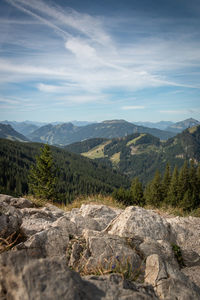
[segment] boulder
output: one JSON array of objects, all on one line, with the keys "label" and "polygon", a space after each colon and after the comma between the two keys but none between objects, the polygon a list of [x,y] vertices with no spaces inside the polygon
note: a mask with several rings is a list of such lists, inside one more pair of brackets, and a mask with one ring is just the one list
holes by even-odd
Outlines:
[{"label": "boulder", "polygon": [[94,274],[100,270],[103,272],[105,270],[118,272],[125,273],[129,267],[132,277],[137,276],[140,272],[141,263],[142,263],[141,259],[134,249],[129,245],[126,239],[118,236],[115,236],[104,233],[89,230],[85,230],[83,234],[83,238],[75,240],[74,241],[67,251],[69,255],[69,265],[75,268],[81,272],[84,268],[84,272],[90,274]]},{"label": "boulder", "polygon": [[93,205],[87,204],[83,204],[80,209],[79,212],[83,217],[91,218],[95,220],[99,223],[100,227],[100,231],[101,230],[105,229],[108,224],[118,215],[123,211],[121,209],[117,209],[111,208],[107,206],[103,205],[97,205],[91,204]]},{"label": "boulder", "polygon": [[0,256],[0,299],[5,300],[5,299],[22,300],[41,300],[45,299],[52,300],[56,299],[59,300],[100,300],[105,296],[105,293],[93,284],[84,280],[82,280],[79,274],[67,268],[64,258],[61,257],[41,259],[32,259],[23,251],[18,251],[17,253],[11,252]]},{"label": "boulder", "polygon": [[61,256],[65,254],[67,246],[69,242],[69,236],[67,231],[63,230],[59,228],[53,227],[48,229],[37,233],[32,236],[26,241],[19,244],[14,248],[15,251],[25,249],[27,253],[30,257],[44,258],[49,256],[52,257],[57,256]]},{"label": "boulder", "polygon": [[25,208],[20,210],[20,211],[22,215],[22,223],[21,228],[24,233],[27,237],[29,237],[36,233],[50,228],[55,221],[59,218],[60,218],[60,214],[55,215],[57,214],[54,213],[49,209],[45,207],[43,208]]},{"label": "boulder", "polygon": [[150,210],[145,210],[144,208],[131,206],[126,208],[123,212],[110,223],[105,230],[110,234],[117,235],[123,237],[137,237],[144,238],[149,237],[154,240],[161,240],[174,241],[174,237],[170,225],[166,220],[156,213]]},{"label": "boulder", "polygon": [[156,293],[160,299],[164,299],[169,300],[167,299],[187,300],[200,299],[200,288],[186,276],[178,269],[171,265],[169,261],[165,261],[160,257],[156,253],[147,257],[146,263],[145,278],[145,282],[153,286]]},{"label": "boulder", "polygon": [[106,297],[102,299],[115,300],[119,300],[123,299],[132,300],[156,300],[160,299],[156,296],[152,286],[147,285],[143,284],[139,284],[125,280],[124,279],[121,275],[117,274],[109,274],[111,275],[97,276],[88,276],[84,277],[88,281],[92,283],[96,286],[106,294]]},{"label": "boulder", "polygon": [[79,213],[74,215],[70,218],[70,221],[76,224],[77,229],[77,233],[78,235],[82,235],[82,234],[85,229],[88,229],[97,231],[101,231],[101,227],[99,223],[94,219],[90,217],[84,217]]},{"label": "boulder", "polygon": [[193,281],[200,289],[200,266],[194,266],[190,267],[186,267],[182,269],[182,272],[188,277],[189,277],[191,281]]},{"label": "boulder", "polygon": [[20,209],[23,208],[29,208],[34,206],[32,202],[24,198],[15,198],[11,196],[0,194],[0,203],[5,203],[11,206],[13,206]]},{"label": "boulder", "polygon": [[200,218],[194,217],[188,216],[190,217],[182,217],[168,218],[167,221],[171,226],[172,229],[176,236],[176,244],[178,244],[183,250],[194,251],[198,254],[200,255],[200,238],[199,240],[200,234]]},{"label": "boulder", "polygon": [[19,231],[22,221],[22,217],[20,212],[15,208],[11,206],[4,202],[0,202],[0,238],[6,238],[15,233]]}]

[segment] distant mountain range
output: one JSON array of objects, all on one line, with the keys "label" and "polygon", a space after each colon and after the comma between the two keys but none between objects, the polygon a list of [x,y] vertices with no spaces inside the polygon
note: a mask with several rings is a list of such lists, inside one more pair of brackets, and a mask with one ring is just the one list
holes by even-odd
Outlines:
[{"label": "distant mountain range", "polygon": [[3,124],[0,123],[0,138],[8,139],[14,141],[19,141],[24,142],[28,141],[28,137],[27,139],[26,137],[15,130],[13,129],[11,125]]},{"label": "distant mountain range", "polygon": [[[27,120],[22,122],[3,120],[5,121],[0,121],[1,124],[4,124],[11,125],[15,130],[24,135],[27,136],[37,129],[41,127],[49,124],[54,125],[64,124],[64,122],[55,122],[49,123],[43,122],[29,121]],[[96,123],[97,122],[79,121],[75,120],[70,122],[76,126],[85,126],[87,125]]]},{"label": "distant mountain range", "polygon": [[7,120],[5,121],[1,121],[1,124],[6,124],[12,126],[13,129],[25,136],[27,136],[40,127],[39,125],[33,124],[27,121],[21,122],[11,121],[7,121]]},{"label": "distant mountain range", "polygon": [[85,140],[91,138],[110,138],[127,136],[127,135],[138,132],[139,133],[149,133],[163,140],[165,140],[175,135],[174,133],[163,131],[158,129],[139,126],[133,124],[123,120],[109,120],[100,123],[96,123],[84,126],[76,126],[71,123],[67,123],[56,125],[49,124],[41,127],[30,134],[28,137],[31,141],[47,143],[57,145],[65,145],[70,144],[74,142]]},{"label": "distant mountain range", "polygon": [[200,125],[200,122],[192,118],[188,118],[190,119],[187,119],[183,121],[175,123],[167,127],[166,130],[169,131],[176,133],[179,133],[188,128],[195,126]]},{"label": "distant mountain range", "polygon": [[168,131],[173,132],[177,134],[190,127],[192,127],[200,124],[200,122],[192,118],[190,118],[179,122],[173,123],[175,122],[168,121],[152,122],[133,122],[134,124],[151,128],[155,128]]},{"label": "distant mountain range", "polygon": [[186,130],[165,142],[161,142],[158,138],[146,133],[136,133],[122,138],[108,139],[93,139],[69,145],[64,148],[69,151],[81,154],[89,158],[104,162],[106,164],[124,173],[132,178],[135,176],[139,176],[142,181],[146,182],[151,179],[157,169],[163,172],[167,161],[173,167],[176,165],[181,167],[185,159],[188,160],[193,159],[197,162],[200,162],[200,126],[196,126]]},{"label": "distant mountain range", "polygon": [[[20,140],[30,140],[36,142],[48,143],[52,145],[63,146],[92,138],[109,138],[107,139],[126,136],[135,133],[148,133],[163,140],[166,140],[172,137],[178,133],[189,127],[200,124],[199,121],[192,119],[188,119],[181,122],[175,123],[167,121],[162,121],[157,123],[145,122],[140,122],[135,124],[122,120],[110,120],[99,123],[92,123],[85,121],[73,121],[69,123],[55,122],[50,124],[28,121],[21,122],[11,121],[2,121],[1,124],[11,125],[12,127],[17,133],[7,134],[7,132],[3,133],[4,130],[8,130],[5,128],[1,130],[1,137],[7,137],[9,139],[16,140],[20,137]],[[142,124],[147,126],[140,126],[136,124]],[[19,137],[19,133],[24,136]],[[160,130],[166,128],[168,130]]]}]

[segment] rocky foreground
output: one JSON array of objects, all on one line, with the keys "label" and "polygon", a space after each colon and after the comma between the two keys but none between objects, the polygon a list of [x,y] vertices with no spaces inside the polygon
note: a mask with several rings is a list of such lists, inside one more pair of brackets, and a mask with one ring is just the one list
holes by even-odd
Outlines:
[{"label": "rocky foreground", "polygon": [[116,209],[101,205],[82,205],[80,209],[74,209],[67,213],[50,204],[42,208],[36,208],[29,200],[22,198],[15,198],[5,195],[0,195],[0,253],[0,299],[34,300],[39,299],[98,300],[102,299],[145,300],[155,299],[180,300],[200,300],[200,218],[164,217],[152,211],[137,207],[128,207],[124,210]]}]

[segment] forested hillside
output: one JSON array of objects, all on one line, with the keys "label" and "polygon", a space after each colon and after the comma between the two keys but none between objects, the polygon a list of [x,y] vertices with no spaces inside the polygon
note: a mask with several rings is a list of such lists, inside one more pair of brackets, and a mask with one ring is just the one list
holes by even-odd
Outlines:
[{"label": "forested hillside", "polygon": [[[76,195],[96,193],[111,193],[113,189],[121,186],[128,187],[130,183],[129,180],[115,171],[107,168],[99,163],[80,156],[55,147],[51,147],[56,169],[57,183],[57,190],[60,202],[61,201],[67,202],[72,200]],[[42,144],[13,142],[5,139],[0,139],[0,193],[3,193],[17,195],[22,195],[28,193],[28,174],[31,165],[35,163],[35,156],[39,154]]]},{"label": "forested hillside", "polygon": [[[153,135],[136,133],[122,138],[111,139],[106,141],[96,140],[82,141],[84,142],[66,146],[70,151],[74,151],[90,158],[101,161],[110,166],[121,171],[131,178],[137,176],[145,183],[152,179],[157,168],[163,173],[167,162],[173,167],[176,165],[179,167],[183,166],[184,160],[194,159],[198,163],[200,160],[200,126],[196,126],[186,130],[165,142],[161,141]],[[88,145],[89,151],[85,150]],[[92,145],[96,142],[95,146]]]},{"label": "forested hillside", "polygon": [[172,170],[169,164],[166,164],[165,171],[163,177],[157,169],[152,180],[144,187],[136,176],[132,182],[131,187],[129,190],[122,188],[114,191],[113,196],[120,202],[128,206],[131,205],[137,205],[141,206],[148,205],[155,207],[167,206],[181,209],[184,211],[191,211],[199,208],[200,202],[200,164],[197,165],[192,159],[189,164],[186,160],[180,170],[176,167]]}]

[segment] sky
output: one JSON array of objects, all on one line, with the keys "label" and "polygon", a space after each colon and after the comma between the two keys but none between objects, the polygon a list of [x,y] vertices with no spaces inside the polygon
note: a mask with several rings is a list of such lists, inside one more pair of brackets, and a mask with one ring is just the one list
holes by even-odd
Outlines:
[{"label": "sky", "polygon": [[64,0],[0,0],[0,120],[19,121],[28,120],[46,122],[68,122],[72,120],[99,121],[115,119],[124,119],[128,121],[149,121],[154,122],[165,120],[176,122],[192,117],[200,121],[200,0],[194,0]]}]

